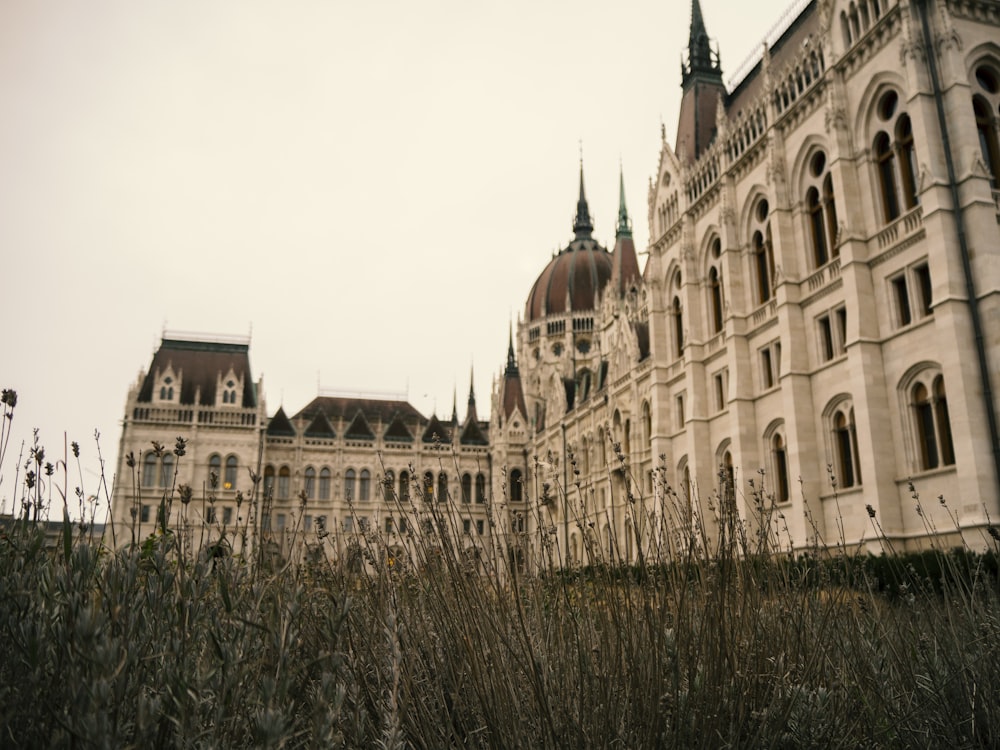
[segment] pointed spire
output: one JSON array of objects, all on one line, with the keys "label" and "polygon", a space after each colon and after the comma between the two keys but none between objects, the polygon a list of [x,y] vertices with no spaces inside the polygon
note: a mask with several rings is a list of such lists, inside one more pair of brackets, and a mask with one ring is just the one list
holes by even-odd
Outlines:
[{"label": "pointed spire", "polygon": [[466,417],[466,422],[478,422],[478,417],[476,407],[474,388],[474,373],[473,368],[470,364],[470,385],[468,403],[468,407]]},{"label": "pointed spire", "polygon": [[616,231],[616,238],[627,237],[632,237],[632,227],[630,218],[629,218],[626,206],[622,165],[620,163],[620,202],[618,216],[618,221]]},{"label": "pointed spire", "polygon": [[580,168],[580,182],[579,197],[577,205],[577,212],[573,228],[576,239],[590,239],[592,235],[593,225],[589,212],[589,209],[585,195],[582,156],[582,147],[581,145]]},{"label": "pointed spire", "polygon": [[691,76],[698,73],[709,73],[722,75],[719,65],[718,53],[713,52],[705,25],[699,0],[692,0],[691,21],[688,46],[688,58],[686,67],[682,66],[683,80],[685,84]]},{"label": "pointed spire", "polygon": [[505,376],[510,376],[517,375],[518,371],[513,344],[512,331],[512,323],[509,330],[509,341]]},{"label": "pointed spire", "polygon": [[457,386],[453,390],[453,408],[451,420],[451,424],[458,425],[457,404]]}]

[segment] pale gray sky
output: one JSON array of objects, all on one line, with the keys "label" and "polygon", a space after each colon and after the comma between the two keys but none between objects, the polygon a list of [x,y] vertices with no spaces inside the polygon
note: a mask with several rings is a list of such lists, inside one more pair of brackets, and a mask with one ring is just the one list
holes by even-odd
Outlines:
[{"label": "pale gray sky", "polygon": [[[252,335],[251,360],[256,379],[263,375],[268,411],[297,411],[323,388],[403,391],[424,414],[450,415],[455,387],[462,417],[473,364],[479,414],[488,414],[491,381],[504,363],[509,324],[550,255],[570,239],[582,140],[587,193],[598,239],[612,246],[620,159],[638,249],[647,247],[647,181],[657,168],[661,120],[672,143],[678,113],[681,53],[687,42],[691,2],[546,0],[389,2],[51,1],[7,0],[0,4],[0,302],[5,328],[0,356],[0,387],[17,389],[19,399],[0,494],[10,508],[14,460],[36,426],[50,456],[61,457],[64,432],[84,448],[86,491],[96,490],[93,433],[99,429],[109,476],[114,469],[126,392],[166,329]],[[718,42],[727,79],[759,45],[791,0],[701,0],[708,33]]]}]

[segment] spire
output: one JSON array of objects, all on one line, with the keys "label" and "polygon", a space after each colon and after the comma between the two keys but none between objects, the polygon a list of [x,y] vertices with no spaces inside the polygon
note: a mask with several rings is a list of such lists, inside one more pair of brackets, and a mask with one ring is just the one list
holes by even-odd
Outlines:
[{"label": "spire", "polygon": [[509,333],[509,341],[505,376],[510,376],[517,375],[518,371],[513,344],[512,333],[512,324]]},{"label": "spire", "polygon": [[580,169],[580,184],[579,197],[577,205],[577,212],[573,227],[576,239],[590,239],[593,228],[593,224],[589,212],[589,208],[585,196],[583,170],[582,155],[582,148],[581,146]]},{"label": "spire", "polygon": [[451,420],[451,424],[458,425],[457,406],[457,386],[453,390],[453,408]]},{"label": "spire", "polygon": [[616,238],[632,236],[632,228],[630,219],[627,211],[625,198],[623,174],[623,169],[620,163],[620,202],[618,216],[618,222],[616,230]]},{"label": "spire", "polygon": [[712,50],[702,14],[699,0],[692,0],[691,21],[689,36],[687,66],[682,68],[684,85],[694,75],[698,73],[707,73],[721,76],[718,54]]},{"label": "spire", "polygon": [[474,373],[473,368],[470,364],[470,385],[468,403],[468,407],[466,417],[466,422],[478,422],[478,417],[476,407],[474,388]]}]

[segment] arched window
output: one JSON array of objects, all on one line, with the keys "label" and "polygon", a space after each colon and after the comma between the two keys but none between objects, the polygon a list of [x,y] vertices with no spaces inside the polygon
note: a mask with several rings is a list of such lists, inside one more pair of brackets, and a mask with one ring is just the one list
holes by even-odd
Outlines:
[{"label": "arched window", "polygon": [[399,479],[399,498],[400,502],[409,501],[410,499],[409,476],[408,471],[404,470],[400,472]]},{"label": "arched window", "polygon": [[755,220],[752,229],[751,251],[753,258],[753,268],[756,285],[756,303],[761,304],[769,301],[773,295],[773,285],[775,269],[771,230],[769,220],[769,206],[766,199],[762,199],[758,202],[755,212]]},{"label": "arched window", "polygon": [[781,503],[787,502],[790,498],[787,454],[783,434],[777,433],[771,438],[771,449],[774,475],[773,482],[773,489],[776,502]]},{"label": "arched window", "polygon": [[370,501],[370,472],[366,469],[361,469],[359,476],[358,499],[361,501]]},{"label": "arched window", "polygon": [[275,486],[275,468],[271,465],[266,465],[264,472],[264,493],[266,497],[273,497]]},{"label": "arched window", "polygon": [[331,478],[331,470],[325,467],[321,469],[319,476],[319,500],[330,500]]},{"label": "arched window", "polygon": [[809,186],[806,193],[806,207],[808,214],[810,234],[813,250],[813,267],[818,268],[826,264],[830,258],[840,254],[836,243],[837,237],[837,218],[832,177],[830,173],[825,152],[818,151],[809,159],[808,174]]},{"label": "arched window", "polygon": [[461,483],[462,503],[471,503],[472,493],[472,478],[470,474],[466,473],[462,475]]},{"label": "arched window", "polygon": [[888,222],[898,217],[902,211],[914,208],[919,202],[917,180],[918,168],[911,120],[907,113],[899,111],[899,95],[891,89],[880,97],[876,110],[882,129],[877,133],[873,142],[873,152],[882,202],[884,219]]},{"label": "arched window", "polygon": [[289,499],[291,489],[290,484],[291,474],[288,466],[282,466],[278,473],[277,496],[280,499]]},{"label": "arched window", "polygon": [[433,501],[434,491],[434,474],[430,471],[426,471],[423,476],[423,482],[422,487],[424,500],[429,502]]},{"label": "arched window", "polygon": [[997,130],[988,105],[982,97],[977,96],[973,99],[973,104],[982,157],[985,164],[990,171],[991,177],[991,185],[994,191],[998,189],[1000,174],[1000,149],[997,138]]},{"label": "arched window", "polygon": [[642,450],[651,450],[651,439],[652,431],[650,406],[648,401],[643,401],[641,408],[642,433]]},{"label": "arched window", "polygon": [[683,355],[684,345],[684,327],[682,307],[679,298],[674,296],[672,306],[672,313],[674,324],[674,349],[675,357],[679,358]]},{"label": "arched window", "polygon": [[313,500],[316,496],[316,470],[311,466],[306,468],[304,475],[304,491],[308,500]]},{"label": "arched window", "polygon": [[161,487],[168,487],[172,486],[174,477],[174,455],[171,453],[165,453],[162,459],[162,469],[160,483]]},{"label": "arched window", "polygon": [[835,475],[840,487],[845,488],[853,487],[861,484],[861,477],[857,445],[857,440],[853,408],[843,406],[834,412],[832,420],[833,440],[835,456]]},{"label": "arched window", "polygon": [[711,329],[713,334],[719,333],[723,330],[724,320],[724,298],[723,279],[721,261],[721,242],[717,237],[712,243],[710,260],[711,266],[708,273],[708,281],[710,316]]},{"label": "arched window", "polygon": [[225,475],[223,485],[223,489],[230,490],[234,488],[237,480],[238,460],[235,455],[229,455],[226,460]]},{"label": "arched window", "polygon": [[484,475],[481,473],[477,473],[475,481],[476,496],[475,499],[476,503],[485,503],[486,499],[486,484]]},{"label": "arched window", "polygon": [[523,479],[521,471],[518,469],[514,469],[510,472],[509,483],[509,494],[512,502],[519,502],[523,500]]},{"label": "arched window", "polygon": [[919,467],[922,471],[955,464],[955,460],[945,388],[943,378],[939,375],[931,380],[929,388],[926,380],[933,374],[930,373],[911,387],[911,399],[913,411]]},{"label": "arched window", "polygon": [[382,486],[382,493],[383,499],[387,502],[391,501],[393,496],[395,483],[395,476],[393,470],[386,470],[384,477],[381,484]]},{"label": "arched window", "polygon": [[145,487],[154,487],[157,483],[157,468],[158,462],[155,453],[151,452],[145,454],[143,461],[143,466],[141,484]]},{"label": "arched window", "polygon": [[209,459],[209,474],[208,479],[210,488],[217,488],[222,477],[221,466],[221,456],[218,454],[212,454]]},{"label": "arched window", "polygon": [[448,478],[446,472],[440,472],[438,476],[437,498],[438,502],[446,502],[448,495]]},{"label": "arched window", "polygon": [[350,502],[356,499],[355,491],[356,477],[356,472],[352,469],[346,469],[344,476],[344,500]]}]

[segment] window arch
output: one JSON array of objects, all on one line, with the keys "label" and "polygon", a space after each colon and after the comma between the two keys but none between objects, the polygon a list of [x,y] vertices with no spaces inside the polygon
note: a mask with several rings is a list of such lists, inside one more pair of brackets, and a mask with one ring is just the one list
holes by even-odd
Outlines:
[{"label": "window arch", "polygon": [[154,452],[147,452],[143,459],[142,479],[141,484],[145,487],[151,487],[157,485],[157,467],[158,463],[157,458]]},{"label": "window arch", "polygon": [[884,221],[889,222],[899,217],[903,210],[913,209],[919,202],[917,179],[918,169],[911,121],[908,114],[900,110],[899,94],[894,90],[889,90],[882,95],[877,104],[876,111],[880,128],[873,141],[873,153],[882,205]]},{"label": "window arch", "polygon": [[936,368],[928,367],[919,371],[911,378],[906,379],[904,386],[911,418],[915,460],[915,468],[919,471],[930,470],[945,466],[955,465],[955,458],[944,378]]},{"label": "window arch", "polygon": [[518,469],[514,469],[510,472],[509,487],[509,493],[511,501],[515,502],[519,502],[523,500],[523,479],[521,471]]},{"label": "window arch", "polygon": [[355,469],[350,468],[345,471],[344,478],[344,500],[350,502],[354,500],[356,496],[355,494],[356,474]]},{"label": "window arch", "polygon": [[318,492],[320,500],[329,500],[330,498],[331,472],[329,468],[325,467],[320,470],[319,477],[319,483]]},{"label": "window arch", "polygon": [[238,464],[238,458],[234,455],[229,455],[226,460],[224,480],[223,483],[223,489],[230,490],[234,488],[237,480]]},{"label": "window arch", "polygon": [[409,474],[406,470],[401,470],[399,476],[399,498],[400,502],[406,501],[410,501]]},{"label": "window arch", "polygon": [[163,455],[162,462],[162,468],[160,480],[161,487],[171,487],[173,483],[174,467],[174,455],[168,452]]},{"label": "window arch", "polygon": [[1000,145],[998,139],[1000,104],[1000,74],[993,62],[985,61],[976,66],[973,72],[973,86],[974,90],[973,105],[982,158],[991,175],[991,186],[994,191],[1000,189]]},{"label": "window arch", "polygon": [[437,495],[438,502],[445,502],[448,497],[448,478],[446,472],[440,472],[438,476]]},{"label": "window arch", "polygon": [[358,497],[360,501],[366,501],[370,500],[370,488],[371,476],[369,470],[365,469],[361,469],[359,476]]},{"label": "window arch", "polygon": [[833,182],[825,152],[818,149],[809,160],[807,188],[805,202],[808,215],[809,233],[813,250],[813,267],[818,268],[826,264],[831,258],[839,256],[839,248],[837,244],[837,218]]},{"label": "window arch", "polygon": [[828,415],[833,460],[831,461],[837,486],[841,488],[850,488],[860,485],[862,480],[860,467],[857,437],[853,405],[848,398],[835,405]]},{"label": "window arch", "polygon": [[756,289],[756,302],[761,305],[767,302],[773,297],[773,287],[775,272],[775,265],[771,230],[769,218],[769,208],[768,201],[762,198],[757,204],[754,213],[754,219],[751,229],[751,252],[753,260],[753,271]]},{"label": "window arch", "polygon": [[711,244],[708,261],[710,265],[707,276],[708,299],[709,309],[709,320],[712,334],[718,334],[723,330],[724,322],[724,296],[723,273],[721,257],[721,242],[720,238],[715,238]]},{"label": "window arch", "polygon": [[787,502],[790,498],[790,494],[787,453],[784,436],[781,432],[776,432],[772,437],[770,443],[773,476],[772,485],[776,502],[781,503]]},{"label": "window arch", "polygon": [[313,500],[316,496],[316,470],[311,465],[305,469],[304,476],[304,491],[308,500]]},{"label": "window arch", "polygon": [[387,502],[391,501],[393,496],[395,481],[395,476],[393,470],[386,470],[381,485],[382,498]]},{"label": "window arch", "polygon": [[221,466],[222,468],[221,457],[219,454],[212,454],[209,459],[209,486],[213,488],[217,487],[222,477]]},{"label": "window arch", "polygon": [[463,503],[471,503],[472,493],[472,476],[468,473],[463,473],[461,480],[461,498]]},{"label": "window arch", "polygon": [[485,503],[486,499],[486,484],[484,475],[481,473],[477,473],[475,480],[476,494],[475,499],[476,503]]},{"label": "window arch", "polygon": [[435,481],[433,471],[424,471],[422,483],[423,499],[428,502],[433,501],[434,493],[434,485]]},{"label": "window arch", "polygon": [[650,405],[648,401],[643,401],[641,407],[642,439],[642,448],[644,451],[651,450],[652,425]]},{"label": "window arch", "polygon": [[275,489],[275,477],[276,475],[274,465],[266,465],[264,472],[264,491],[265,497],[272,497]]},{"label": "window arch", "polygon": [[288,499],[290,495],[290,484],[291,474],[288,466],[282,466],[278,473],[277,497],[280,499]]}]

